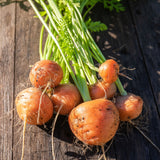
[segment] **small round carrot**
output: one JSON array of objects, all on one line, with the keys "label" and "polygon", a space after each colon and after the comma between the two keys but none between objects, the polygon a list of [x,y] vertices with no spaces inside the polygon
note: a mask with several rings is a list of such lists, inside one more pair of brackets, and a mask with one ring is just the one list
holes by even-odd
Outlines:
[{"label": "small round carrot", "polygon": [[116,100],[116,107],[118,108],[120,116],[120,120],[123,121],[129,121],[136,118],[141,114],[143,106],[143,101],[141,97],[139,96],[137,96],[131,93],[126,94],[128,95],[122,96],[118,96]]},{"label": "small round carrot", "polygon": [[89,85],[89,90],[92,101],[93,99],[104,98],[111,99],[115,94],[117,90],[115,83],[110,83],[112,84],[108,83],[104,82],[106,81],[98,81],[97,83],[90,86]]},{"label": "small round carrot", "polygon": [[31,87],[20,92],[17,96],[15,101],[17,112],[19,116],[22,120],[26,120],[26,123],[34,125],[41,125],[45,123],[50,120],[53,114],[53,105],[50,99],[46,94],[42,94],[42,92],[39,88],[35,88]]},{"label": "small round carrot", "polygon": [[43,60],[36,62],[32,68],[29,75],[30,80],[33,86],[37,87],[44,88],[49,84],[50,87],[54,87],[58,85],[62,79],[63,77],[63,71],[61,67],[55,62],[50,60]]},{"label": "small round carrot", "polygon": [[68,84],[63,84],[59,85],[55,88],[52,97],[51,95],[51,99],[54,105],[54,110],[57,112],[62,105],[62,108],[59,113],[59,114],[64,115],[65,115],[69,114],[72,109],[80,103],[81,99],[80,93],[79,92],[76,86],[70,83]]},{"label": "small round carrot", "polygon": [[19,116],[24,122],[23,132],[22,151],[21,160],[23,160],[24,154],[25,137],[26,123],[34,125],[42,125],[51,119],[51,118],[53,114],[53,105],[51,101],[48,96],[44,93],[38,88],[36,88],[30,87],[20,92],[17,96],[15,100],[15,101],[17,112]]},{"label": "small round carrot", "polygon": [[103,63],[100,65],[99,70],[99,74],[103,80],[107,83],[111,83],[115,82],[118,78],[119,70],[119,66],[117,62],[112,59],[109,59],[107,60]]},{"label": "small round carrot", "polygon": [[76,107],[70,112],[68,120],[69,122],[70,127],[75,136],[80,140],[86,144],[93,145],[103,145],[113,138],[117,131],[119,124],[119,113],[116,107],[110,100],[104,99],[95,99],[97,100],[93,100],[86,102],[82,103]]},{"label": "small round carrot", "polygon": [[79,92],[76,86],[70,83],[66,84],[61,84],[56,87],[53,91],[53,94],[51,95],[51,99],[53,103],[54,107],[54,110],[57,112],[55,118],[53,122],[52,129],[52,151],[53,159],[55,159],[54,146],[54,138],[53,138],[55,127],[56,122],[59,115],[68,115],[74,107],[78,105],[80,103],[81,99],[80,93]]}]

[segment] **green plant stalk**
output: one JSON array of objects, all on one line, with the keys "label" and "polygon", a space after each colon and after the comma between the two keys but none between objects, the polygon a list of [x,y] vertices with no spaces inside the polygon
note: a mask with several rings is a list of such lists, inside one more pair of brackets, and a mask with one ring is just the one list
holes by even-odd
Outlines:
[{"label": "green plant stalk", "polygon": [[63,60],[62,56],[61,58],[60,56],[59,60],[58,64],[59,63],[63,70],[63,77],[65,77],[61,80],[61,84],[69,83],[69,74],[68,69],[64,66],[66,66],[64,61]]},{"label": "green plant stalk", "polygon": [[[47,50],[44,50],[44,55],[46,60],[47,59],[52,60],[52,51],[56,53],[56,50],[57,48],[53,40],[52,39],[52,38],[49,34],[47,38],[49,38],[49,40],[48,44],[46,39],[45,49]],[[49,24],[49,27],[52,32],[53,32],[53,29],[51,24]],[[56,34],[55,31],[53,34],[57,35]]]},{"label": "green plant stalk", "polygon": [[71,73],[73,79],[76,79],[69,64],[64,55],[58,43],[58,42],[51,31],[50,30],[46,23],[41,16],[37,9],[32,0],[28,0],[35,12],[42,23],[52,38],[57,46],[65,62],[67,67],[68,67],[68,69]]},{"label": "green plant stalk", "polygon": [[[80,28],[83,29],[79,32],[78,30],[79,35],[81,35],[81,32],[86,34],[87,35],[86,38],[89,43],[88,43],[90,48],[92,51],[94,55],[92,55],[97,61],[98,62],[101,64],[102,63],[106,60],[105,58],[96,44],[86,27],[81,15],[79,11],[76,6],[72,5],[74,8],[76,12],[76,21],[77,21],[79,26],[83,26]],[[57,17],[62,18],[62,16],[57,7],[55,3],[53,4],[52,1],[53,0],[49,0],[50,5],[52,3],[53,5],[52,8],[56,14]],[[118,81],[117,79],[116,84],[121,94],[124,94],[124,89],[119,79]],[[82,79],[84,80],[85,78],[84,73],[86,73],[86,77],[90,77],[88,76],[89,74],[87,72],[84,72],[84,67],[82,67],[83,69],[83,75],[82,72],[82,68],[81,71],[81,75],[80,77],[84,77]],[[80,42],[79,40],[77,44],[73,38],[73,42],[75,42],[75,46],[77,46],[77,49],[80,49],[80,53],[82,51],[80,47],[76,45]],[[87,49],[81,44],[79,45],[82,45],[85,49],[83,50]],[[87,53],[82,52],[83,53],[84,53],[85,56],[86,54]],[[73,29],[77,29],[78,27],[77,28],[74,26],[75,28]],[[68,31],[70,34],[69,30],[68,28]],[[89,82],[91,83],[90,79]],[[82,40],[84,40],[83,37]],[[79,76],[76,76],[78,77],[79,77]],[[71,34],[70,35],[71,37]]]},{"label": "green plant stalk", "polygon": [[69,83],[69,74],[68,69],[64,66],[66,66],[64,61],[62,59],[61,64],[63,70],[63,74],[64,78],[62,79],[61,84]]},{"label": "green plant stalk", "polygon": [[82,13],[84,8],[88,2],[90,0],[82,0],[84,1],[80,4],[80,8],[79,9],[82,15]]},{"label": "green plant stalk", "polygon": [[121,95],[123,96],[127,95],[127,93],[122,85],[122,84],[119,78],[118,78],[115,83]]},{"label": "green plant stalk", "polygon": [[[57,17],[60,19],[62,19],[62,15],[61,14],[58,10],[56,5],[55,5],[54,1],[50,0],[49,1],[49,2],[51,6],[52,9],[54,9],[54,13],[55,11]],[[86,76],[88,79],[91,85],[92,84],[96,82],[95,76],[94,78],[93,75],[91,80],[90,76],[91,78],[90,74],[89,76],[89,72],[87,72],[87,69],[88,67],[83,70],[85,71],[83,72],[88,73],[88,74],[86,74]],[[67,27],[67,30],[70,35],[70,37],[71,37],[73,42],[75,42],[75,40],[72,35],[69,29]],[[47,11],[45,12],[49,13],[50,12],[46,10],[48,10],[46,6],[45,8],[45,5],[42,1],[43,8]],[[74,43],[77,48],[78,48],[76,45],[76,43]],[[79,51],[82,52],[82,50]],[[41,3],[41,0],[40,1]],[[53,20],[52,21],[53,23]]]},{"label": "green plant stalk", "polygon": [[[80,44],[75,42],[79,41],[77,42],[83,41],[83,39],[79,40],[81,39],[79,39],[76,41],[74,37],[73,36],[73,35],[69,29],[68,32],[77,50],[79,55],[78,54],[80,61],[80,67],[81,65],[83,69],[85,74],[86,74],[86,76],[90,84],[94,84],[96,81],[97,80],[96,77],[91,76],[95,74],[92,70],[92,72],[89,72],[89,68],[87,67],[90,65],[85,65],[85,62],[83,65],[83,60],[81,56],[79,56],[83,53],[84,53],[83,56],[84,56],[86,60],[88,60],[88,56],[87,58],[85,52],[84,54],[85,51],[82,46],[83,45],[78,46],[77,44]],[[88,63],[90,62],[88,61],[87,61]]]},{"label": "green plant stalk", "polygon": [[[69,30],[69,28],[67,28],[68,32],[70,35],[75,46],[79,52],[80,56],[82,63],[83,63],[85,64],[81,66],[86,66],[84,70],[84,71],[86,74],[87,79],[88,79],[90,84],[94,84],[97,80],[96,74],[94,70],[96,70],[96,68],[93,64],[93,60],[90,54],[87,53],[87,52],[89,49],[87,45],[86,44],[86,40],[84,34],[83,28],[77,27],[76,23],[77,21],[77,20],[76,18],[74,22],[74,18],[73,20],[74,17],[74,12],[72,16],[73,22],[71,23],[74,23],[74,28],[73,26],[72,30]],[[76,35],[76,40],[74,37],[72,32],[74,32],[74,35]],[[92,72],[89,72],[89,68],[92,69]],[[68,8],[70,9],[70,7],[68,4]],[[87,66],[88,64],[88,68]]]},{"label": "green plant stalk", "polygon": [[87,12],[86,10],[83,16],[83,19],[85,19],[87,15],[93,8],[97,3],[98,1],[94,3],[87,9]]},{"label": "green plant stalk", "polygon": [[[80,43],[81,49],[80,53],[82,54],[82,57],[84,57],[83,60],[85,64],[87,63],[89,67],[90,68],[95,71],[98,71],[96,67],[94,65],[92,54],[92,53],[89,47],[87,39],[85,35],[85,32],[82,27],[78,22],[78,25],[76,20],[75,18],[74,25],[75,27],[74,28],[75,32],[74,30],[74,34],[79,33],[81,32],[79,31],[84,31],[76,38],[80,39],[77,41]],[[95,72],[93,72],[91,73],[95,75]]]},{"label": "green plant stalk", "polygon": [[51,60],[52,58],[51,59],[52,50],[56,49],[55,48],[54,41],[51,41],[47,51],[46,58],[47,59]]},{"label": "green plant stalk", "polygon": [[54,1],[55,0],[48,0],[48,1],[50,5],[50,6],[53,10],[56,15],[56,16],[58,19],[62,19],[63,18],[62,15],[59,10],[57,6]]},{"label": "green plant stalk", "polygon": [[52,52],[56,53],[54,54],[52,54],[50,58],[50,59],[54,61],[58,61],[60,58],[60,53],[57,46],[55,44],[53,49],[52,47]]},{"label": "green plant stalk", "polygon": [[[79,83],[81,88],[80,93],[81,91],[83,95],[83,93],[87,96],[89,97],[87,97],[82,98],[85,100],[83,101],[88,101],[89,98],[90,98],[91,101],[90,94],[88,88],[88,84],[87,86],[85,75],[83,69],[78,67],[77,69],[79,72],[80,73],[76,74],[77,80],[78,78],[78,83]],[[81,60],[79,56],[77,55],[76,59],[79,65],[80,67],[81,65]],[[86,94],[87,93],[89,94]]]},{"label": "green plant stalk", "polygon": [[[43,38],[44,28],[45,28],[43,24],[41,30],[40,35],[39,48],[40,60],[44,59],[43,58],[42,45]],[[45,24],[48,20],[48,16],[46,16],[45,20]]]},{"label": "green plant stalk", "polygon": [[[106,59],[103,55],[99,48],[93,39],[85,25],[80,13],[79,13],[78,9],[74,6],[74,7],[77,12],[78,17],[79,15],[79,19],[81,23],[84,27],[86,30],[88,37],[88,41],[92,43],[90,43],[93,53],[94,51],[95,56],[94,56],[98,63],[99,62],[100,64],[106,61]],[[119,78],[118,78],[116,82],[115,83],[121,95],[127,95],[127,93],[123,87],[121,82]]]},{"label": "green plant stalk", "polygon": [[[52,16],[46,5],[43,1],[44,0],[39,0],[40,3],[43,8],[46,12],[50,20],[50,21],[54,28],[57,33],[59,33],[55,23],[54,22],[52,18]],[[56,16],[58,16],[57,14]]]},{"label": "green plant stalk", "polygon": [[[59,9],[55,8],[55,6],[56,8],[55,3],[51,3],[53,2],[50,0],[50,3],[51,5],[54,4],[52,7],[53,8],[56,10],[56,16],[59,16],[57,17],[62,18],[61,14],[57,11]],[[89,80],[90,79],[89,82],[92,84],[96,82],[96,78],[95,77],[97,76],[90,76],[91,77],[93,78],[92,82],[91,82],[91,78],[89,78],[89,75],[90,74],[86,74],[86,76]],[[48,13],[50,12],[46,10],[48,10],[47,7],[44,6],[46,4],[42,3],[43,5],[43,7],[46,11]],[[69,30],[68,29],[67,27],[67,29],[68,31],[70,35],[73,40],[71,41],[75,42],[75,40],[72,35],[71,35]],[[83,39],[82,39],[78,41],[83,41]],[[94,65],[92,65],[92,68],[94,68]],[[87,63],[89,66],[89,61]],[[75,45],[76,47],[76,43],[74,43]],[[82,52],[81,48],[80,51],[81,52]],[[86,73],[85,70],[83,71]],[[93,74],[93,73],[94,72],[90,73]],[[95,72],[94,75],[96,75]],[[87,56],[86,59],[87,61]],[[85,53],[84,55],[86,55]],[[93,61],[92,62],[93,64]]]},{"label": "green plant stalk", "polygon": [[43,34],[44,30],[44,26],[42,26],[40,34],[39,47],[39,52],[40,60],[43,60],[43,55],[42,46]]},{"label": "green plant stalk", "polygon": [[44,52],[42,53],[47,53],[45,54],[43,54],[43,59],[46,59],[46,54],[47,54],[49,47],[48,46],[50,45],[50,41],[51,37],[52,36],[48,35],[46,41],[44,48]]},{"label": "green plant stalk", "polygon": [[91,42],[89,43],[90,45],[88,46],[92,45],[90,48],[94,47],[94,51],[95,57],[97,57],[96,61],[97,59],[99,63],[103,63],[106,59],[95,42],[89,32],[86,26],[80,13],[76,6],[74,6],[74,10],[75,9],[78,21],[76,22],[79,22],[79,25],[82,25],[85,30],[86,35],[87,39],[87,41]]},{"label": "green plant stalk", "polygon": [[[32,7],[35,12],[42,23],[54,41],[56,45],[57,46],[59,51],[60,51],[61,55],[62,56],[65,63],[71,76],[74,81],[75,84],[79,90],[84,101],[88,101],[91,100],[90,95],[88,89],[87,83],[85,78],[84,73],[82,69],[80,69],[80,74],[79,74],[75,76],[71,68],[69,63],[66,58],[58,42],[53,34],[49,28],[46,23],[43,19],[36,7],[32,0],[28,0]],[[78,67],[77,69],[79,69]]]},{"label": "green plant stalk", "polygon": [[[80,47],[78,46],[76,45],[79,44],[80,41],[83,41],[83,39],[78,40],[78,44],[76,41],[76,40],[73,35],[69,29],[70,28],[66,28],[66,29],[68,32],[72,40],[72,41],[77,49],[80,53],[84,53],[83,52],[81,48],[81,45]],[[89,67],[85,68],[83,66],[84,73],[87,73],[86,76],[90,83],[91,84],[95,83],[96,81],[95,77],[91,76],[89,73],[87,68]],[[58,10],[54,2],[54,6],[53,4],[52,9],[55,9],[56,11],[56,15],[58,12],[58,17],[62,19],[62,17],[61,13],[56,10]],[[52,1],[51,0],[49,1],[52,6]],[[93,74],[92,72],[91,74]],[[86,58],[87,60],[87,57]],[[91,77],[93,78],[90,78]]]}]

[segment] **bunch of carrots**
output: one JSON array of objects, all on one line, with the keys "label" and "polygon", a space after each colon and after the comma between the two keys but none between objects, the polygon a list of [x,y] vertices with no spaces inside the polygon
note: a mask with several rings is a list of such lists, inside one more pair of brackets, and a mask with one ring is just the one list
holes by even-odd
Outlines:
[{"label": "bunch of carrots", "polygon": [[[126,121],[131,122],[131,120],[136,118],[142,113],[143,102],[142,98],[131,93],[127,93],[124,89],[119,78],[119,64],[113,59],[106,59],[94,41],[87,28],[82,17],[82,13],[84,5],[81,1],[78,6],[78,1],[64,0],[59,2],[54,0],[46,0],[48,1],[39,0],[35,1],[43,8],[39,11],[33,1],[29,0],[29,1],[37,16],[42,23],[43,24],[40,35],[40,46],[39,50],[40,54],[40,60],[33,65],[29,75],[30,81],[33,86],[22,91],[18,94],[15,101],[18,114],[21,119],[24,120],[24,134],[26,123],[34,125],[42,125],[51,119],[54,113],[68,116],[68,122],[72,132],[79,140],[88,145],[96,145],[103,146],[114,137],[119,127],[120,121]],[[48,35],[45,41],[44,49],[42,49],[43,33],[46,28]],[[22,158],[23,160],[24,149],[23,147],[22,154]],[[99,67],[96,67],[95,63],[99,63]],[[112,101],[113,96],[117,101]],[[117,87],[119,91],[117,95]],[[55,160],[54,153],[53,153],[53,157]]]}]

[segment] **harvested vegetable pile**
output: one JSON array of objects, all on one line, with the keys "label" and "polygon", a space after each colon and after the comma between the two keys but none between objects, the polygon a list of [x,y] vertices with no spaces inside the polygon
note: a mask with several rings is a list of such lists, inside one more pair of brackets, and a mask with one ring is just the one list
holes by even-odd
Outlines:
[{"label": "harvested vegetable pile", "polygon": [[[29,1],[37,16],[42,23],[42,27],[40,35],[39,54],[40,52],[40,61],[33,65],[29,77],[33,87],[26,89],[18,94],[16,100],[16,105],[19,116],[24,121],[24,134],[25,130],[26,123],[36,125],[40,125],[44,124],[52,118],[54,111],[57,115],[53,123],[52,136],[53,134],[56,121],[59,114],[68,116],[68,121],[72,132],[79,140],[88,145],[100,145],[104,152],[104,145],[114,137],[119,127],[120,121],[131,121],[139,116],[142,112],[143,102],[142,98],[131,93],[127,93],[124,89],[119,78],[119,64],[114,60],[105,58],[93,39],[89,31],[89,30],[95,30],[91,27],[94,23],[89,20],[85,21],[86,15],[98,1],[93,3],[92,1],[63,0],[59,1],[53,0],[49,0],[45,1],[41,0],[36,1],[40,7],[39,11],[32,0],[27,0]],[[95,31],[107,29],[104,24],[99,22],[99,28]],[[43,38],[44,30],[45,28],[48,33],[47,38]],[[53,141],[52,137],[52,145],[53,159],[55,159]],[[24,135],[23,136],[22,158],[23,160],[24,148]],[[84,11],[85,6],[89,9]],[[44,48],[43,45],[43,41],[45,41]],[[116,92],[118,87],[119,93]],[[119,8],[124,9],[120,5]],[[98,63],[100,67],[96,67]]]}]

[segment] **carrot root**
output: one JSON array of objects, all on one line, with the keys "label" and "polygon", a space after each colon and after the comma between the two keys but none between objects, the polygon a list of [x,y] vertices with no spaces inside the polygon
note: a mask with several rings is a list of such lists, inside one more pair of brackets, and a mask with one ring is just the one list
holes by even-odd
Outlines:
[{"label": "carrot root", "polygon": [[[108,152],[108,151],[113,143],[113,137],[112,139],[106,150],[103,152],[103,150],[102,150],[103,154],[101,156],[98,160],[100,160],[104,157],[106,152]],[[101,148],[103,149],[105,147]]]},{"label": "carrot root", "polygon": [[107,99],[107,93],[105,89],[101,83],[100,84],[101,88],[103,89],[105,94],[104,98]]},{"label": "carrot root", "polygon": [[26,127],[27,117],[25,117],[24,122],[23,131],[23,135],[22,148],[21,160],[23,160],[24,155],[24,151],[25,141],[25,133]]},{"label": "carrot root", "polygon": [[143,137],[144,135],[144,139],[145,137],[147,141],[151,144],[152,144],[152,145],[160,154],[160,148],[147,136],[146,136],[144,132],[131,121],[129,121],[130,125],[131,123],[135,128],[136,129],[140,132]]},{"label": "carrot root", "polygon": [[50,82],[48,82],[47,85],[43,91],[41,95],[40,100],[38,111],[37,122],[38,125],[40,121],[40,113],[42,101],[42,98],[45,93],[47,89],[50,85]]},{"label": "carrot root", "polygon": [[102,155],[104,158],[104,160],[107,160],[104,149],[104,145],[101,146],[101,147],[103,155]]},{"label": "carrot root", "polygon": [[57,119],[61,110],[63,106],[62,104],[60,107],[61,108],[59,108],[57,113],[53,122],[52,129],[52,135],[51,133],[52,139],[52,154],[53,160],[55,160],[54,146],[54,137],[53,139],[55,127]]},{"label": "carrot root", "polygon": [[133,79],[126,75],[122,73],[119,73],[119,75],[128,79],[129,80],[133,80]]}]

